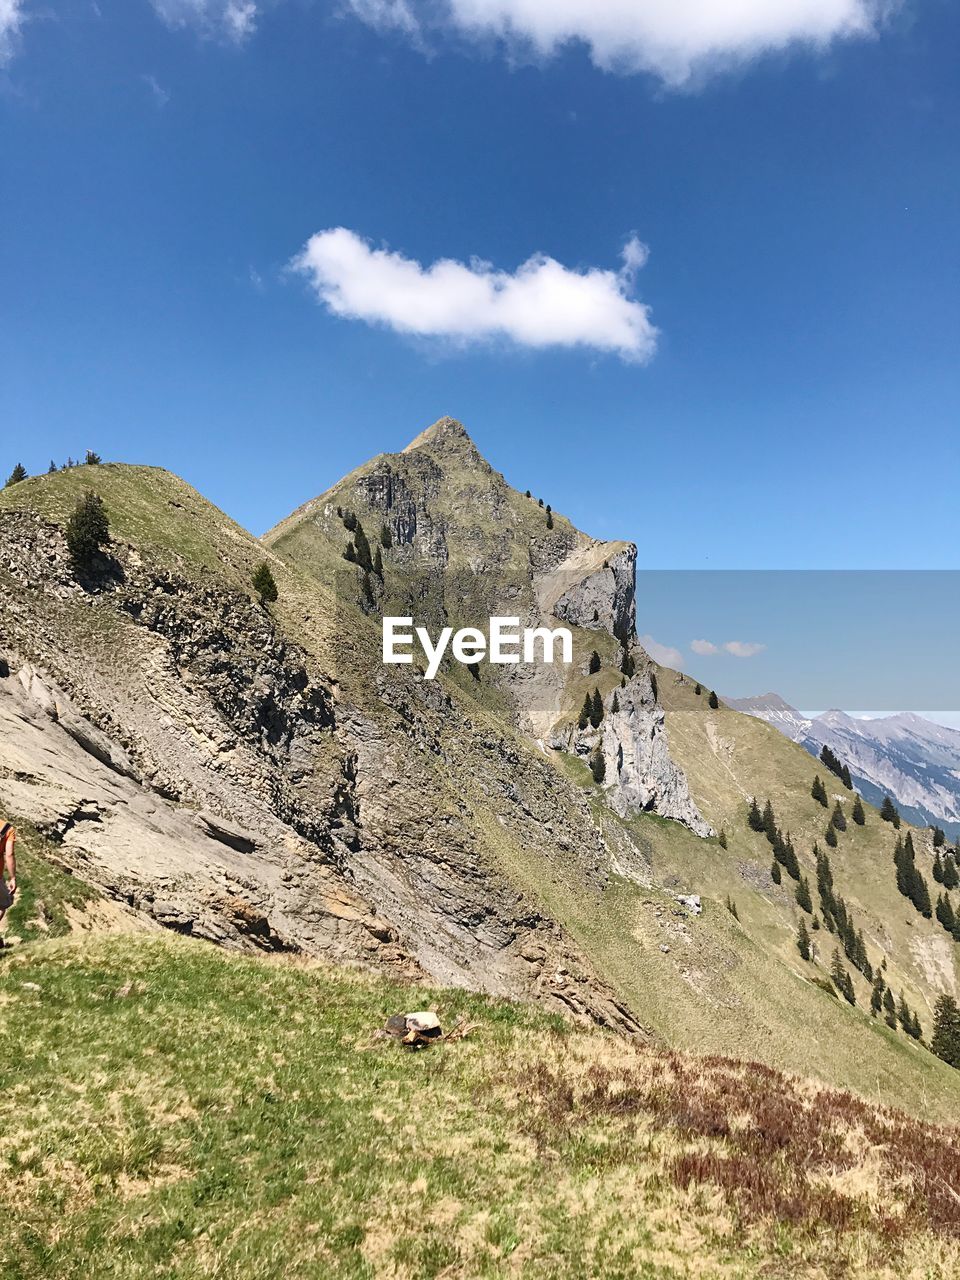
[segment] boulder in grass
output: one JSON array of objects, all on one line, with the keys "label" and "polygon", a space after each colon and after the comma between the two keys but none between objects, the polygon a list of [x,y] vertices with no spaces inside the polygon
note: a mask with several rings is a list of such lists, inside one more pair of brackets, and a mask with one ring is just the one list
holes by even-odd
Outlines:
[{"label": "boulder in grass", "polygon": [[421,1011],[400,1015],[393,1015],[388,1019],[384,1029],[387,1034],[397,1039],[407,1047],[422,1047],[442,1038],[442,1029],[437,1015],[432,1011]]}]

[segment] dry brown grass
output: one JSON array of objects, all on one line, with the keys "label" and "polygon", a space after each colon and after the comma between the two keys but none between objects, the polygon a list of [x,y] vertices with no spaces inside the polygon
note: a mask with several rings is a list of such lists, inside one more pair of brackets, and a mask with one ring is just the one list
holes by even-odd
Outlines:
[{"label": "dry brown grass", "polygon": [[[923,1123],[897,1111],[872,1105],[850,1094],[793,1078],[762,1064],[644,1049],[593,1053],[594,1041],[557,1041],[555,1058],[530,1062],[510,1086],[522,1129],[533,1139],[542,1159],[565,1161],[571,1148],[590,1148],[590,1159],[606,1179],[615,1167],[633,1169],[637,1179],[665,1183],[697,1200],[708,1218],[722,1204],[733,1214],[741,1240],[786,1228],[813,1246],[811,1256],[831,1254],[835,1268],[849,1269],[858,1255],[875,1267],[895,1256],[902,1260],[923,1240],[923,1251],[949,1258],[946,1271],[923,1269],[917,1274],[960,1274],[960,1129]],[[709,1187],[719,1192],[715,1206],[709,1204]]]}]

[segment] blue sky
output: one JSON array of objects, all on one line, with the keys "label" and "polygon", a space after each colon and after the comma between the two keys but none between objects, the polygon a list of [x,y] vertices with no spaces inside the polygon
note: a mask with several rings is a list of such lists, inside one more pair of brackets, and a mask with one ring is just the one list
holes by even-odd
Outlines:
[{"label": "blue sky", "polygon": [[[531,0],[530,41],[505,48],[490,29],[477,38],[455,17],[424,28],[417,5],[290,0],[135,0],[1,0],[0,79],[0,404],[5,456],[35,469],[91,446],[109,458],[160,463],[180,473],[257,533],[374,453],[397,448],[442,413],[461,417],[488,458],[519,488],[532,487],[594,535],[636,539],[648,568],[958,568],[960,557],[953,527],[958,457],[958,44],[960,18],[946,0],[906,0],[869,33],[850,21],[870,0],[814,0],[830,30],[814,45],[737,29],[713,38],[682,20],[695,0],[654,6],[669,30],[621,32],[618,0]],[[324,258],[324,279],[289,266],[312,238],[339,226],[357,272]],[[513,288],[523,263],[555,262],[558,305]],[[445,294],[428,269],[443,257],[466,264]],[[560,13],[589,43],[554,41],[549,15]],[[626,269],[621,254],[633,236],[650,251]],[[438,333],[401,333],[436,311]],[[587,340],[569,346],[568,320]]]}]

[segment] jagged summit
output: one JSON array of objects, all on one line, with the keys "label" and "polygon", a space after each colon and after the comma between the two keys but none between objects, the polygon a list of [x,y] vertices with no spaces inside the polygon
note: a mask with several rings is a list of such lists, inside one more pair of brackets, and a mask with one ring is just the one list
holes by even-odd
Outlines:
[{"label": "jagged summit", "polygon": [[462,423],[450,416],[443,416],[416,436],[401,452],[407,454],[429,445],[468,447],[479,456],[479,451]]}]

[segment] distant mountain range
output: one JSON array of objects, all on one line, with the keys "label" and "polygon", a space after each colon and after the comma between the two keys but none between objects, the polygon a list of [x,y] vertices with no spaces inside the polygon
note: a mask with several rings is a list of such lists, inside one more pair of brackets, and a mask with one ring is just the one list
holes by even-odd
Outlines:
[{"label": "distant mountain range", "polygon": [[870,802],[879,805],[886,794],[894,798],[903,816],[917,825],[940,825],[952,838],[960,837],[960,732],[932,722],[910,712],[874,719],[857,719],[839,710],[830,710],[815,718],[809,719],[774,692],[755,697],[726,700],[731,708],[761,718],[818,757],[823,746],[828,745],[849,768],[857,789]]}]

